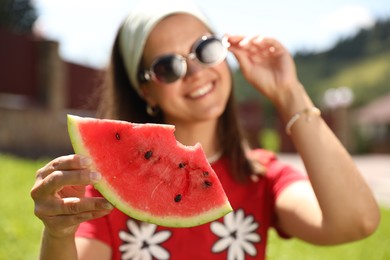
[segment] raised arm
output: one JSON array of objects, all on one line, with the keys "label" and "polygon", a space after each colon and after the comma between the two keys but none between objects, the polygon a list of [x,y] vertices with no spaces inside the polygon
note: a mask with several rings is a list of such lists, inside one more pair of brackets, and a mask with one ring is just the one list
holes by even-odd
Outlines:
[{"label": "raised arm", "polygon": [[289,129],[290,136],[303,161],[311,182],[298,182],[287,187],[278,198],[276,207],[279,226],[287,233],[312,243],[321,244],[335,244],[359,239],[367,236],[375,230],[379,222],[380,215],[377,203],[370,189],[348,153],[321,117],[297,77],[294,61],[286,49],[275,39],[257,37],[245,38],[239,36],[229,37],[231,45],[231,50],[237,58],[243,73],[247,80],[258,90],[271,100],[279,112],[286,125],[291,121]]}]

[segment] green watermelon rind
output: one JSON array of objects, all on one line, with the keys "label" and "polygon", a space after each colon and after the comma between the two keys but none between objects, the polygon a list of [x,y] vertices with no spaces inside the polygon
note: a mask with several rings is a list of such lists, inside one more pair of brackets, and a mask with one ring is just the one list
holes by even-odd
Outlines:
[{"label": "green watermelon rind", "polygon": [[90,157],[90,154],[86,148],[82,145],[81,145],[83,142],[80,134],[79,133],[77,125],[77,120],[81,119],[80,118],[80,117],[72,115],[67,115],[67,119],[68,131],[71,143],[73,148],[76,153],[76,154],[83,155],[89,157]]},{"label": "green watermelon rind", "polygon": [[[162,217],[153,215],[145,211],[141,211],[132,207],[126,202],[122,201],[120,197],[116,195],[113,188],[103,178],[97,183],[93,185],[111,204],[127,215],[138,220],[168,227],[189,227],[198,226],[217,219],[231,212],[232,208],[228,200],[224,204],[217,208],[205,212],[200,215],[190,217],[176,216]],[[89,151],[84,145],[78,129],[77,122],[84,119],[80,117],[68,114],[67,116],[68,130],[72,146],[76,154],[91,157]],[[92,165],[91,170],[96,170],[96,166]]]},{"label": "green watermelon rind", "polygon": [[226,204],[222,207],[214,209],[197,216],[193,217],[174,216],[166,217],[157,217],[149,214],[148,212],[140,211],[130,206],[127,207],[128,203],[122,203],[120,199],[113,193],[110,191],[112,190],[106,182],[102,181],[95,185],[95,188],[101,192],[107,200],[111,202],[114,206],[127,215],[135,219],[145,222],[147,222],[162,226],[179,228],[182,227],[192,227],[201,225],[217,219],[223,216],[232,211],[230,204]]}]

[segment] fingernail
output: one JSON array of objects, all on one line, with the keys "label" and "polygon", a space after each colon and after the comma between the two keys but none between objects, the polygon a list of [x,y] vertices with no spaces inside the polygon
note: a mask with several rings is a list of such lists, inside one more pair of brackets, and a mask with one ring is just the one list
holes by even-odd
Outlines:
[{"label": "fingernail", "polygon": [[102,206],[104,209],[111,210],[114,208],[113,205],[108,202],[106,202],[102,204]]},{"label": "fingernail", "polygon": [[246,45],[247,44],[248,44],[251,39],[250,37],[245,37],[244,39],[239,42],[239,46],[241,46],[241,47]]},{"label": "fingernail", "polygon": [[101,174],[97,172],[92,172],[91,171],[90,176],[91,181],[96,182],[98,182],[101,178]]},{"label": "fingernail", "polygon": [[263,41],[264,37],[261,36],[257,37],[254,41],[255,43],[259,43]]},{"label": "fingernail", "polygon": [[90,158],[88,157],[82,157],[80,161],[81,167],[86,167],[92,164],[90,163],[92,162]]}]

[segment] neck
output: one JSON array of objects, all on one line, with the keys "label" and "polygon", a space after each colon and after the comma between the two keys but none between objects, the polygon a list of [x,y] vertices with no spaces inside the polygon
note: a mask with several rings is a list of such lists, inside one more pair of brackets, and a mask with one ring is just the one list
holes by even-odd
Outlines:
[{"label": "neck", "polygon": [[175,123],[176,130],[175,131],[175,136],[177,140],[183,144],[188,146],[192,146],[196,144],[196,143],[200,143],[207,157],[210,158],[214,156],[219,152],[220,148],[218,144],[217,133],[217,120],[211,120],[209,121],[199,122],[188,124],[188,122],[179,123]]}]

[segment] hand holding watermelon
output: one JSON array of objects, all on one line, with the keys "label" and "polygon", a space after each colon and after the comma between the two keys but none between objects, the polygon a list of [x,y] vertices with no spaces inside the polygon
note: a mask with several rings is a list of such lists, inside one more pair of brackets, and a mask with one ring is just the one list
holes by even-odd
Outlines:
[{"label": "hand holding watermelon", "polygon": [[109,213],[113,207],[103,198],[84,198],[85,189],[85,185],[92,184],[100,179],[100,174],[89,171],[90,162],[89,158],[77,155],[69,155],[54,159],[45,166],[37,171],[36,180],[31,192],[31,195],[35,202],[35,213],[43,222],[45,226],[45,232],[54,237],[60,237],[73,236],[79,224],[85,221],[103,216]]}]

